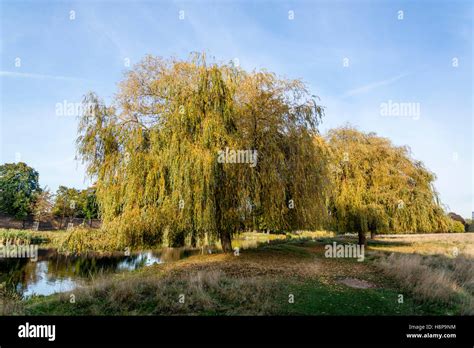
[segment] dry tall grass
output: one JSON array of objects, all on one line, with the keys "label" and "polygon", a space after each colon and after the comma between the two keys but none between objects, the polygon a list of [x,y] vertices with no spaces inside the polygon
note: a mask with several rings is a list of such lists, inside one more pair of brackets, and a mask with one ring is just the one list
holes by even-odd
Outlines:
[{"label": "dry tall grass", "polygon": [[427,301],[440,302],[460,307],[461,314],[474,315],[474,261],[468,256],[460,255],[454,258],[450,258],[442,255],[401,254],[393,253],[389,255],[382,255],[376,264],[387,275],[399,281],[403,288],[409,291],[418,299],[422,301]]},{"label": "dry tall grass", "polygon": [[18,313],[23,310],[23,305],[21,302],[21,296],[20,296],[10,289],[5,288],[4,284],[0,284],[0,315],[9,315]]},{"label": "dry tall grass", "polygon": [[371,246],[371,249],[384,251],[406,253],[414,253],[428,255],[442,254],[451,257],[460,254],[474,258],[474,233],[439,233],[435,234],[415,234],[393,235],[383,235],[377,236],[376,240],[386,242],[386,245],[377,245]]},{"label": "dry tall grass", "polygon": [[[78,311],[74,314],[103,315],[108,313],[128,315],[150,314],[155,315],[191,315],[202,314],[249,315],[269,315],[272,310],[271,301],[274,283],[257,277],[242,279],[231,278],[218,271],[197,271],[187,274],[170,274],[163,277],[137,278],[130,278],[126,281],[118,282],[107,279],[96,282],[94,286],[74,290],[77,308],[84,308],[85,312]],[[69,300],[69,293],[60,294],[61,301],[66,304]]]}]

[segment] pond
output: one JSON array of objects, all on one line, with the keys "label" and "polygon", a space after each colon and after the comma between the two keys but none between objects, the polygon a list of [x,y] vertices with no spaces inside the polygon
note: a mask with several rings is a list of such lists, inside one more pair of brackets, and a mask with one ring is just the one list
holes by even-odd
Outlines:
[{"label": "pond", "polygon": [[157,251],[144,251],[133,253],[128,256],[123,253],[115,253],[107,256],[94,254],[82,255],[67,255],[59,253],[54,249],[39,249],[37,261],[27,258],[12,258],[0,260],[0,283],[4,287],[15,292],[24,298],[34,295],[48,295],[59,292],[65,292],[86,284],[99,276],[133,270],[159,263],[176,261],[191,255],[202,253],[201,249],[175,248],[164,248]]}]

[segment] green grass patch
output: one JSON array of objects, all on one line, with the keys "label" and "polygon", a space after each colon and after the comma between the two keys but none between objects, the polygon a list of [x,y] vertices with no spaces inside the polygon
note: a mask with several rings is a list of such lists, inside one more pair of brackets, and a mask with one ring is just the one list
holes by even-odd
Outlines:
[{"label": "green grass patch", "polygon": [[[284,303],[278,310],[279,314],[286,315],[442,315],[446,313],[446,309],[441,306],[435,306],[427,304],[421,304],[416,302],[411,298],[405,295],[403,303],[398,303],[398,297],[399,293],[390,289],[379,289],[375,288],[363,289],[354,289],[344,285],[330,284],[322,284],[315,281],[309,282],[297,283],[285,285],[285,297],[280,300]],[[289,303],[289,296],[291,293],[294,297],[294,303]]]},{"label": "green grass patch", "polygon": [[49,242],[49,239],[40,233],[26,230],[8,229],[0,229],[0,245],[4,245],[11,244],[9,245],[30,244],[40,244]]},{"label": "green grass patch", "polygon": [[299,241],[294,243],[290,242],[274,242],[271,244],[265,245],[261,245],[255,252],[259,253],[262,252],[269,253],[282,254],[294,256],[299,257],[312,257],[313,255],[307,250],[303,247],[306,243],[303,241]]}]

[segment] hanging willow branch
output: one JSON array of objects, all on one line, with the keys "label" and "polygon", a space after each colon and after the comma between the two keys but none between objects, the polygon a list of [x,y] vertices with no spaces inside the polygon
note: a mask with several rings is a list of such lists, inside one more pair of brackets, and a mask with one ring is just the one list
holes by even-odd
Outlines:
[{"label": "hanging willow branch", "polygon": [[411,158],[409,147],[395,147],[388,139],[376,136],[373,132],[367,134],[350,127],[344,127],[329,131],[327,138],[328,143],[331,149],[332,189],[330,208],[334,226],[336,230],[346,232],[359,232],[361,241],[364,242],[363,234],[368,232],[375,233],[393,232],[397,233],[436,232],[446,232],[449,226],[449,220],[439,203],[438,195],[433,186],[435,177],[422,163]]},{"label": "hanging willow branch", "polygon": [[[112,107],[105,107],[94,94],[87,95],[84,102],[93,105],[93,113],[81,119],[77,142],[79,155],[87,165],[88,173],[97,180],[97,193],[105,232],[115,234],[118,245],[146,245],[161,243],[165,245],[199,244],[206,240],[220,239],[225,251],[230,251],[232,235],[246,229],[290,230],[321,227],[326,217],[325,195],[329,185],[323,148],[317,138],[317,128],[324,110],[308,92],[304,84],[298,80],[283,80],[268,72],[247,72],[230,64],[207,64],[204,55],[195,54],[185,61],[147,57],[130,71],[121,83]],[[256,154],[255,163],[220,163],[218,154],[225,149],[250,151]]]}]

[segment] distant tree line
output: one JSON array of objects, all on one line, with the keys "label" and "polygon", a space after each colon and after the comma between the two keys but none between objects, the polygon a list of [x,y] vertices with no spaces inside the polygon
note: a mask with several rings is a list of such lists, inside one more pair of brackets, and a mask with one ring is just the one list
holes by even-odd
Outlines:
[{"label": "distant tree line", "polygon": [[55,194],[52,194],[48,188],[41,188],[39,182],[39,176],[38,172],[24,163],[20,162],[0,165],[0,212],[7,214],[16,218],[24,223],[27,217],[32,216],[37,222],[47,221],[54,217],[62,219],[60,228],[65,226],[66,222],[70,219],[75,218],[81,218],[89,220],[98,218],[99,214],[97,200],[94,187],[82,190],[60,186]]}]

